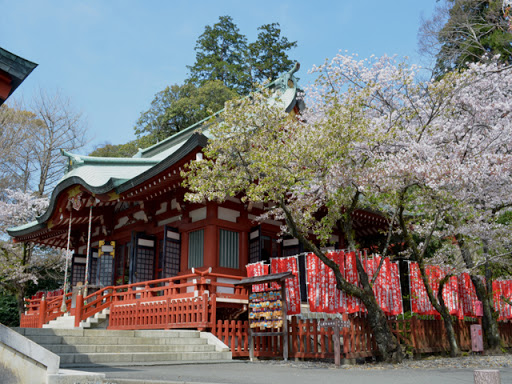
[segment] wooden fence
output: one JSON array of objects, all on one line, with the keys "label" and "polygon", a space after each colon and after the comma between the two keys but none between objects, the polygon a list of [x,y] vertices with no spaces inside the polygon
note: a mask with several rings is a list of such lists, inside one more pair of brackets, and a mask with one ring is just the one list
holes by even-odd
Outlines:
[{"label": "wooden fence", "polygon": [[109,325],[107,329],[160,329],[183,328],[196,328],[200,330],[213,327],[215,323],[216,305],[215,295],[209,296],[206,292],[202,296],[190,298],[176,299],[167,298],[161,299],[157,298],[142,300],[129,300],[117,302],[113,302],[110,307]]},{"label": "wooden fence", "polygon": [[[406,320],[388,320],[391,328],[401,344],[416,354],[434,352],[449,351],[449,345],[446,339],[442,320],[431,318],[414,318]],[[334,359],[334,346],[333,340],[334,332],[332,328],[318,328],[318,320],[314,319],[303,320],[293,316],[289,326],[289,358],[324,359]],[[351,326],[340,330],[341,358],[351,358],[366,357],[379,354],[373,335],[365,318],[357,317],[350,318]],[[248,321],[226,321],[218,320],[212,331],[219,339],[229,346],[234,357],[248,357]],[[254,337],[255,357],[282,357],[282,338],[277,336],[259,337]],[[459,346],[463,351],[471,351],[471,343],[470,326],[476,322],[470,321],[456,320],[454,324]],[[502,339],[506,347],[512,347],[512,323],[500,323],[500,330]]]}]

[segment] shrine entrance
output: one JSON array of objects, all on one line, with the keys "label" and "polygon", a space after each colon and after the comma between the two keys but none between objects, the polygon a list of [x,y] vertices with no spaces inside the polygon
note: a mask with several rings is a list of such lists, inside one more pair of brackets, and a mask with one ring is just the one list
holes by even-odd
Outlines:
[{"label": "shrine entrance", "polygon": [[132,245],[134,244],[131,255],[130,264],[130,284],[135,283],[152,280],[155,278],[155,270],[156,248],[157,241],[155,236],[148,235],[141,233],[137,233],[133,235]]}]

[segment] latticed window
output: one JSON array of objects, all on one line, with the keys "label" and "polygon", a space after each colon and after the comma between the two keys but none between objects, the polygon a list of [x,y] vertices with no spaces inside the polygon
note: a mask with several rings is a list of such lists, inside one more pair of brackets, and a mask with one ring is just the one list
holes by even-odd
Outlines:
[{"label": "latticed window", "polygon": [[137,245],[135,257],[136,266],[135,273],[135,281],[138,282],[152,280],[154,277],[155,246],[155,242],[154,238],[147,236],[140,235],[137,239]]},{"label": "latticed window", "polygon": [[91,251],[90,263],[89,268],[89,283],[94,285],[98,285],[99,284],[98,277],[98,253],[96,249],[92,250]]},{"label": "latticed window", "polygon": [[78,282],[80,282],[84,283],[85,281],[86,258],[84,255],[76,255],[76,253],[73,257],[71,275],[71,284],[72,286],[76,286]]},{"label": "latticed window", "polygon": [[253,263],[257,262],[261,260],[261,256],[262,250],[261,243],[260,228],[259,226],[252,229],[249,234],[249,263]]},{"label": "latticed window", "polygon": [[180,265],[180,244],[172,241],[167,241],[165,247],[165,257],[166,259],[164,271],[165,277],[170,277],[175,276],[179,273]]},{"label": "latticed window", "polygon": [[239,233],[237,232],[221,229],[220,228],[219,237],[219,263],[221,267],[237,269],[239,268]]},{"label": "latticed window", "polygon": [[195,231],[189,233],[189,241],[188,268],[195,268],[203,266],[204,262],[203,263],[204,241],[204,230],[203,229]]},{"label": "latticed window", "polygon": [[99,282],[101,286],[108,286],[113,284],[114,261],[113,257],[107,254],[103,254],[99,259]]}]

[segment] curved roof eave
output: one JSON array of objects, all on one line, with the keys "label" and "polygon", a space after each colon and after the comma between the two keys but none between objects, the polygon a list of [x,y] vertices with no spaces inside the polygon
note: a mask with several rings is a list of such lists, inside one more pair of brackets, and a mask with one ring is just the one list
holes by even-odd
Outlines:
[{"label": "curved roof eave", "polygon": [[37,218],[30,227],[25,226],[11,228],[7,230],[8,234],[13,237],[22,236],[29,234],[42,229],[46,228],[46,223],[55,211],[57,198],[66,189],[74,185],[81,185],[90,192],[96,194],[104,194],[114,190],[118,194],[122,193],[150,179],[174,164],[185,156],[198,146],[205,147],[208,139],[203,134],[197,133],[193,133],[189,138],[178,150],[146,171],[137,176],[132,179],[119,183],[120,179],[110,178],[107,183],[100,186],[91,186],[80,177],[76,176],[69,177],[58,184],[52,193],[49,206],[45,213]]},{"label": "curved roof eave", "polygon": [[116,193],[120,194],[146,181],[162,172],[170,166],[174,165],[174,164],[185,156],[198,146],[205,147],[207,144],[208,139],[203,133],[195,132],[188,138],[180,148],[159,163],[137,176],[125,182],[117,187]]},{"label": "curved roof eave", "polygon": [[107,183],[100,186],[91,186],[80,177],[76,176],[72,176],[64,180],[56,186],[52,193],[49,205],[46,211],[33,222],[35,225],[31,227],[16,229],[21,227],[15,227],[7,229],[8,234],[13,237],[26,235],[37,230],[43,229],[46,227],[46,223],[55,211],[57,198],[64,190],[74,185],[81,185],[93,194],[103,194],[108,192],[115,188],[116,182],[121,179],[110,178]]}]

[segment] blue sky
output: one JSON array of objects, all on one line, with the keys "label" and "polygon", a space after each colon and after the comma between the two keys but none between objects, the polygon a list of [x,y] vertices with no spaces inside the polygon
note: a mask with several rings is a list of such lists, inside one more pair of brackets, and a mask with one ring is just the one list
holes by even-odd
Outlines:
[{"label": "blue sky", "polygon": [[75,109],[81,111],[88,121],[90,144],[81,153],[86,154],[95,146],[107,142],[114,144],[124,143],[135,138],[133,127],[141,112],[147,110],[155,93],[172,84],[182,83],[187,76],[187,66],[195,62],[195,42],[206,26],[217,23],[219,16],[230,15],[249,42],[256,40],[258,26],[278,21],[285,36],[298,42],[298,47],[289,52],[289,57],[302,63],[298,75],[303,85],[313,80],[306,73],[312,66],[336,55],[339,50],[356,53],[361,57],[388,55],[409,56],[412,62],[419,62],[417,51],[417,34],[421,16],[430,17],[437,0],[406,0],[268,1],[264,0],[249,2],[242,1],[106,0],[0,0],[0,47],[40,64],[18,89],[15,96],[27,100],[40,87],[53,91],[58,90],[70,98]]}]

